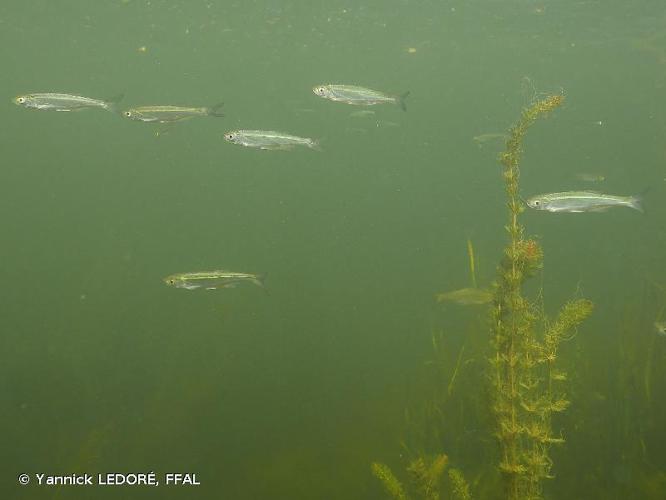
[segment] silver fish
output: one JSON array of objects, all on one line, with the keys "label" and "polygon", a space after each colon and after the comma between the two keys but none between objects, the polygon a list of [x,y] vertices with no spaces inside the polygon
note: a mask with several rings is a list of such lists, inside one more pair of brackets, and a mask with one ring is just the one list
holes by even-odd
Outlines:
[{"label": "silver fish", "polygon": [[164,283],[170,286],[191,290],[202,288],[208,290],[213,290],[221,288],[233,288],[239,283],[246,282],[250,282],[264,289],[265,275],[261,275],[221,270],[173,274],[163,279]]},{"label": "silver fish", "polygon": [[173,123],[193,118],[199,116],[203,116],[224,117],[223,113],[219,111],[223,104],[222,102],[213,106],[207,107],[184,107],[167,105],[145,106],[133,108],[126,110],[121,114],[125,117],[132,120],[153,123]]},{"label": "silver fish", "polygon": [[583,172],[575,174],[576,179],[584,182],[597,183],[604,182],[606,179],[604,175],[595,173],[588,173]]},{"label": "silver fish", "polygon": [[320,151],[319,142],[313,139],[295,136],[280,132],[275,131],[253,130],[235,130],[224,133],[224,139],[232,143],[244,146],[268,150],[290,150],[297,146],[304,146]]},{"label": "silver fish", "polygon": [[475,136],[472,138],[479,148],[483,148],[486,145],[491,142],[498,141],[504,141],[509,137],[503,133],[486,133]]},{"label": "silver fish", "polygon": [[314,94],[329,100],[355,105],[361,105],[365,106],[386,103],[392,103],[396,104],[404,111],[406,111],[405,99],[407,98],[410,92],[406,92],[400,95],[393,95],[363,87],[350,85],[329,84],[327,85],[319,85],[312,88]]},{"label": "silver fish", "polygon": [[371,110],[358,110],[360,111],[355,111],[349,114],[350,117],[356,117],[361,118],[375,115],[375,111]]},{"label": "silver fish", "polygon": [[17,96],[12,100],[16,104],[28,108],[40,110],[49,110],[65,112],[76,111],[87,108],[100,108],[112,112],[116,112],[116,104],[122,100],[123,94],[108,100],[90,98],[82,96],[60,93],[34,93]]},{"label": "silver fish", "polygon": [[543,194],[532,197],[525,201],[529,207],[538,210],[544,210],[552,212],[600,212],[615,206],[625,206],[643,212],[640,196],[619,196],[600,193],[592,191],[571,191],[566,192]]},{"label": "silver fish", "polygon": [[493,294],[489,289],[469,288],[465,288],[461,289],[448,292],[435,294],[437,302],[445,302],[450,301],[462,305],[476,305],[485,304],[491,302],[493,298]]}]

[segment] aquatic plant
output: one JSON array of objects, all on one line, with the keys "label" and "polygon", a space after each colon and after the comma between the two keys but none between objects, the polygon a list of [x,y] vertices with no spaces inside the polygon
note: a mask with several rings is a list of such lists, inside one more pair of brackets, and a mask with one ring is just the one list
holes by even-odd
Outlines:
[{"label": "aquatic plant", "polygon": [[375,462],[371,466],[373,474],[381,481],[385,488],[387,493],[393,498],[397,500],[405,500],[409,497],[405,495],[403,486],[395,476],[387,465]]},{"label": "aquatic plant", "polygon": [[453,494],[453,498],[460,500],[471,500],[471,495],[469,490],[469,486],[465,479],[460,470],[453,468],[451,468],[448,473],[452,486]]},{"label": "aquatic plant", "polygon": [[[543,498],[543,479],[552,478],[553,463],[549,453],[552,445],[563,443],[565,438],[552,432],[552,419],[555,414],[565,411],[570,404],[564,390],[568,374],[557,366],[559,348],[562,342],[571,338],[579,324],[591,314],[594,305],[589,300],[578,298],[568,301],[553,319],[547,318],[540,299],[531,300],[523,294],[523,284],[540,271],[543,265],[543,249],[536,239],[527,237],[519,218],[524,209],[519,193],[520,162],[523,139],[529,127],[541,116],[547,115],[563,102],[563,95],[554,95],[535,102],[524,110],[518,123],[509,130],[505,151],[500,155],[507,198],[509,240],[497,270],[497,277],[487,294],[492,307],[490,316],[493,351],[490,360],[493,398],[491,408],[495,421],[494,432],[500,447],[499,469],[505,484],[504,498],[511,500],[535,500]],[[387,466],[379,463],[372,464],[373,473],[383,484],[388,494],[395,499],[421,498],[432,500],[442,498],[471,499],[470,489],[460,470],[451,468],[444,474],[448,464],[447,456],[438,452],[433,455],[422,452],[405,467],[411,479],[409,492]],[[461,364],[465,345],[461,347],[450,375],[451,352],[445,360],[442,350],[442,337],[433,336],[436,376],[433,382],[437,388],[425,404],[424,417],[416,427],[422,438],[421,449],[442,449],[441,428],[445,403],[449,398]],[[476,484],[476,493],[489,492],[495,487],[494,479],[487,477],[486,485]],[[472,280],[475,284],[473,248],[468,240]],[[440,295],[444,298],[474,289],[465,289]]]},{"label": "aquatic plant", "polygon": [[[439,454],[429,457],[422,455],[411,461],[407,468],[410,478],[411,490],[424,500],[440,500],[442,491],[442,484],[444,472],[448,465],[448,457],[444,454]],[[407,500],[411,498],[405,493],[405,489],[387,465],[379,463],[373,463],[371,467],[373,473],[382,483],[388,494],[395,500]],[[449,487],[450,493],[444,498],[452,498],[456,500],[471,500],[468,484],[459,470],[451,468],[448,473],[450,483]]]},{"label": "aquatic plant", "polygon": [[[543,250],[535,239],[526,238],[519,217],[524,208],[519,195],[520,162],[523,138],[529,127],[540,117],[548,114],[562,104],[564,95],[553,95],[535,102],[524,110],[518,123],[511,128],[506,144],[506,150],[500,155],[507,198],[509,241],[497,271],[491,315],[494,353],[490,359],[494,398],[493,409],[496,420],[496,434],[501,450],[499,468],[505,479],[507,499],[542,499],[542,480],[551,477],[552,460],[549,455],[549,447],[565,440],[552,434],[551,415],[565,410],[570,405],[560,386],[567,374],[555,367],[559,345],[592,312],[593,304],[585,299],[572,300],[563,306],[554,322],[549,323],[536,303],[527,299],[522,292],[524,282],[542,268]],[[545,325],[541,336],[536,332],[539,322]]]},{"label": "aquatic plant", "polygon": [[477,262],[472,241],[468,237],[467,244],[471,282],[472,286],[470,287],[435,294],[435,298],[438,303],[447,302],[452,302],[461,305],[480,305],[489,303],[493,300],[493,295],[487,287],[481,288],[477,287],[476,272]]},{"label": "aquatic plant", "polygon": [[[461,430],[467,425],[475,426],[475,419],[462,410],[462,405],[470,403],[468,391],[458,390],[457,380],[462,377],[467,381],[475,375],[464,367],[474,361],[465,356],[465,342],[461,346],[455,335],[448,335],[443,330],[431,332],[432,357],[423,363],[413,386],[417,393],[413,402],[405,408],[404,421],[404,434],[400,441],[402,459],[400,468],[395,475],[385,463],[372,463],[372,473],[382,482],[388,498],[398,499],[451,500],[471,500],[470,486],[460,470],[452,467],[448,455],[441,451],[451,449],[463,463],[465,457],[458,450],[461,442],[465,439]],[[483,344],[476,345],[479,351],[487,347],[483,330],[478,330],[476,336]],[[483,374],[479,373],[478,380],[472,380],[472,384],[478,386],[484,383]],[[472,410],[472,414],[481,414],[484,412]],[[464,449],[471,450],[467,442]],[[473,458],[479,457],[472,451]]]}]

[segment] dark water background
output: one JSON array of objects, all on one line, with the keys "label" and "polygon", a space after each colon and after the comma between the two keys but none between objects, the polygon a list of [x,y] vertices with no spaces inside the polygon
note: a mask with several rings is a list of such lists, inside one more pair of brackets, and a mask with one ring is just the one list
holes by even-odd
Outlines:
[{"label": "dark water background", "polygon": [[[542,289],[548,313],[571,296],[583,295],[596,303],[595,314],[563,349],[563,361],[570,371],[572,408],[553,425],[568,441],[553,452],[555,479],[547,484],[548,498],[666,498],[666,338],[656,336],[652,322],[666,319],[665,209],[666,173],[666,4],[659,1],[276,1],[4,1],[0,4],[1,131],[0,206],[2,234],[0,241],[0,498],[54,498],[385,499],[385,494],[369,467],[376,460],[401,470],[416,430],[406,422],[405,408],[421,406],[430,393],[424,362],[432,357],[431,335],[444,335],[445,386],[463,345],[463,363],[442,419],[441,449],[470,479],[477,498],[497,498],[492,424],[484,400],[489,343],[485,309],[435,304],[434,293],[471,285],[466,240],[474,242],[480,285],[491,281],[506,238],[503,187],[496,156],[502,143],[475,144],[473,136],[505,131],[536,95],[565,92],[566,105],[527,134],[521,191],[524,195],[589,187],[574,176],[590,171],[607,177],[599,190],[626,195],[645,192],[645,215],[624,208],[601,214],[525,213],[524,224],[545,246],[545,269],[530,290]],[[226,117],[194,119],[167,131],[96,110],[73,113],[37,112],[19,108],[10,101],[18,94],[50,91],[105,97],[125,93],[122,107],[152,104],[207,105],[224,100]],[[108,488],[18,486],[18,473],[196,472],[200,487]],[[168,274],[217,268],[268,273],[269,295],[251,286],[213,292],[168,289],[160,280]],[[311,86],[328,82],[357,84],[397,93],[411,90],[406,114],[393,105],[373,108],[374,116],[349,116],[360,109],[316,98]],[[262,152],[227,144],[221,134],[236,128],[276,129],[322,139],[323,151]]]}]

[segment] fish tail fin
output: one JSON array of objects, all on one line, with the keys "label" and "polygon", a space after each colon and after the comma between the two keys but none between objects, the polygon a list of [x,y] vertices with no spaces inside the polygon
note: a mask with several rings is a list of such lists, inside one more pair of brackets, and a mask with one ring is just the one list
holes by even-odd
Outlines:
[{"label": "fish tail fin", "polygon": [[647,186],[647,188],[643,190],[639,195],[631,196],[629,202],[628,206],[632,208],[637,210],[642,213],[645,213],[645,210],[643,206],[643,200],[645,195],[649,192],[651,188]]},{"label": "fish tail fin", "polygon": [[308,144],[309,148],[320,152],[324,150],[321,146],[321,139],[312,139]]},{"label": "fish tail fin", "polygon": [[221,102],[207,108],[207,114],[208,116],[219,117],[224,117],[225,115],[220,110],[223,106],[224,104],[225,103]]},{"label": "fish tail fin", "polygon": [[118,104],[122,101],[124,97],[124,93],[120,93],[120,94],[113,96],[108,99],[103,100],[106,104],[106,109],[111,112],[115,113],[119,113]]},{"label": "fish tail fin", "polygon": [[632,208],[642,213],[646,213],[643,206],[643,202],[642,195],[638,195],[630,197],[629,203],[628,205]]},{"label": "fish tail fin", "polygon": [[406,98],[410,95],[410,91],[407,91],[403,93],[396,97],[396,102],[400,108],[404,111],[407,111],[406,103],[405,102]]},{"label": "fish tail fin", "polygon": [[268,294],[268,289],[266,288],[265,281],[266,281],[267,273],[260,273],[262,274],[257,274],[253,280],[254,283],[261,288]]}]

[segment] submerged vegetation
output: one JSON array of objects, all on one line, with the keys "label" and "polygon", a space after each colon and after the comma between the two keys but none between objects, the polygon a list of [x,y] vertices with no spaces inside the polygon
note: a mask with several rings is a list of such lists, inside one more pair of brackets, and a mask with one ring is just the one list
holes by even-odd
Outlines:
[{"label": "submerged vegetation", "polygon": [[[539,298],[532,300],[523,295],[523,284],[540,271],[543,263],[543,250],[536,239],[527,237],[518,217],[525,209],[519,195],[520,160],[523,139],[529,127],[540,117],[548,114],[562,104],[564,95],[553,95],[535,102],[524,110],[518,123],[511,128],[506,143],[506,150],[500,155],[507,198],[509,240],[497,270],[497,277],[488,293],[491,306],[490,317],[493,353],[490,357],[491,412],[494,417],[494,433],[500,448],[498,468],[503,478],[504,490],[502,497],[510,500],[543,499],[543,479],[553,478],[550,446],[565,442],[563,437],[552,432],[552,415],[565,411],[570,404],[563,388],[568,374],[557,366],[560,344],[573,336],[578,325],[591,314],[594,305],[589,300],[578,298],[567,301],[553,320],[548,320]],[[420,454],[405,467],[412,480],[412,492],[424,499],[439,499],[443,491],[447,491],[445,498],[471,499],[470,487],[459,469],[449,468],[447,488],[443,484],[444,471],[448,464],[448,457],[439,451],[434,455]],[[411,498],[406,489],[386,465],[375,463],[371,469],[393,499]],[[438,301],[452,299],[446,294],[439,294]],[[438,383],[445,388],[446,380],[441,377]],[[488,491],[488,484],[478,489]],[[454,374],[458,372],[459,358]]]},{"label": "submerged vegetation", "polygon": [[460,470],[453,468],[448,469],[448,488],[450,495],[442,498],[441,494],[442,484],[444,480],[444,472],[448,465],[448,457],[442,453],[433,457],[427,457],[421,456],[411,461],[406,469],[410,477],[410,490],[419,496],[415,497],[407,494],[407,490],[386,465],[381,463],[373,463],[371,468],[374,475],[381,481],[390,497],[396,500],[406,500],[410,498],[421,498],[425,500],[439,500],[443,498],[452,498],[456,500],[471,500],[469,486]]},{"label": "submerged vegetation", "polygon": [[[507,198],[509,241],[498,269],[498,274],[491,313],[494,353],[491,359],[494,401],[493,409],[496,419],[496,434],[501,450],[499,467],[506,480],[506,496],[510,499],[542,499],[542,480],[553,477],[551,472],[552,464],[548,448],[565,440],[553,434],[551,420],[553,414],[563,411],[570,405],[561,386],[567,377],[566,373],[556,368],[559,344],[592,312],[593,304],[585,299],[572,300],[563,306],[554,322],[549,322],[538,305],[525,297],[522,292],[523,283],[542,268],[543,252],[537,240],[526,238],[519,217],[524,208],[519,196],[520,159],[524,134],[538,117],[548,114],[563,103],[563,95],[553,95],[536,102],[524,110],[518,123],[511,128],[506,144],[506,150],[500,155]],[[541,336],[537,331],[537,324],[544,324]]]}]

